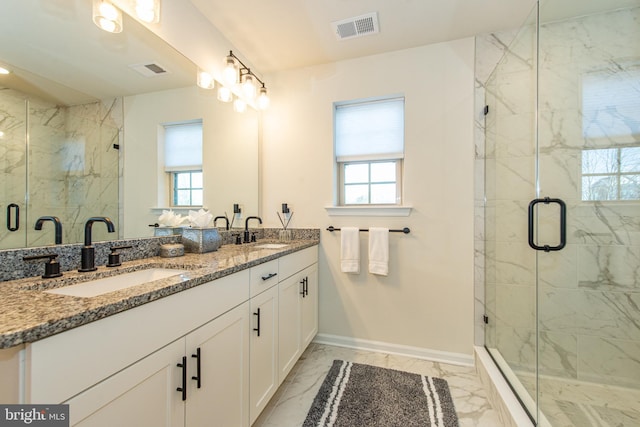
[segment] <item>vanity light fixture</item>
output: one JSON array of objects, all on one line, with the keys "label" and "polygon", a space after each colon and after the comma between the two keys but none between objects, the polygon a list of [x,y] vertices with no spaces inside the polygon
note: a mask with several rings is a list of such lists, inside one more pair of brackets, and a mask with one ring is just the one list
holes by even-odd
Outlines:
[{"label": "vanity light fixture", "polygon": [[[256,101],[258,109],[263,110],[268,108],[270,102],[267,94],[267,90],[264,82],[260,79],[230,50],[228,55],[225,58],[225,67],[222,74],[223,85],[218,90],[218,99],[224,102],[229,102],[233,99],[232,88],[237,87],[236,95],[238,94],[234,103],[234,110],[241,112],[245,111],[248,102],[252,103]],[[261,86],[258,91],[258,82]],[[240,82],[240,87],[235,86]]]},{"label": "vanity light fixture", "polygon": [[238,67],[236,62],[235,57],[230,50],[230,54],[225,59],[225,66],[223,70],[223,84],[230,86],[234,86],[238,81]]},{"label": "vanity light fixture", "polygon": [[242,92],[245,97],[250,100],[253,100],[256,96],[257,89],[253,78],[251,73],[248,68],[246,72],[242,77]]},{"label": "vanity light fixture", "polygon": [[198,68],[197,81],[197,85],[202,88],[205,89],[213,89],[215,85],[215,81],[213,77],[209,72],[199,69]]},{"label": "vanity light fixture", "polygon": [[267,90],[263,82],[262,86],[259,91],[259,95],[257,99],[257,105],[260,110],[265,110],[269,107],[270,101],[270,100],[267,94]]},{"label": "vanity light fixture", "polygon": [[136,16],[141,20],[147,23],[158,23],[160,19],[160,0],[135,0],[135,8]]},{"label": "vanity light fixture", "polygon": [[117,8],[108,0],[93,0],[93,22],[100,28],[108,32],[115,33],[121,33],[123,26],[122,12]]}]

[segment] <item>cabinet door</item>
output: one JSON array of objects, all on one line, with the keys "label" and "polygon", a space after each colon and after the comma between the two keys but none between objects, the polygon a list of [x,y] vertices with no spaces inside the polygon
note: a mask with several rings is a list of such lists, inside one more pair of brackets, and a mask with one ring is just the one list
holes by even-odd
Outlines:
[{"label": "cabinet door", "polygon": [[111,427],[116,426],[157,427],[177,427],[184,426],[184,405],[181,399],[181,394],[176,390],[181,384],[182,379],[181,370],[177,365],[184,354],[184,339],[180,339],[150,355],[66,402],[70,405],[70,425],[81,427]]},{"label": "cabinet door", "polygon": [[251,299],[251,309],[252,317],[251,321],[250,356],[250,423],[252,424],[266,406],[278,387],[278,363],[277,359],[278,345],[278,287],[276,286]]},{"label": "cabinet door", "polygon": [[[212,426],[210,427],[232,427],[249,425],[249,322],[249,301],[206,324],[186,336],[186,351],[189,369],[188,379],[189,383],[186,404],[186,427]],[[198,351],[200,360],[198,373]],[[201,381],[198,389],[198,377]]]},{"label": "cabinet door", "polygon": [[318,332],[318,276],[317,263],[305,269],[302,273],[307,282],[304,286],[304,292],[302,300],[302,324],[301,328],[302,338],[302,350],[303,352]]},{"label": "cabinet door", "polygon": [[298,273],[279,283],[279,346],[278,355],[279,385],[284,379],[290,371],[302,353],[301,328],[301,309],[303,284],[302,280],[304,276]]}]

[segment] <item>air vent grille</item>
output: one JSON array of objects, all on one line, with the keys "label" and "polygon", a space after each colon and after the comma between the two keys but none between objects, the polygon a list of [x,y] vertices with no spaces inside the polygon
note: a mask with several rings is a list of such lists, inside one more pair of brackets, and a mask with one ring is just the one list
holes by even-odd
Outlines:
[{"label": "air vent grille", "polygon": [[153,77],[163,75],[169,73],[167,69],[163,66],[155,62],[150,62],[146,63],[134,64],[128,66],[146,77]]},{"label": "air vent grille", "polygon": [[339,21],[332,22],[332,27],[338,40],[343,40],[378,33],[379,29],[378,21],[376,12],[371,13]]}]

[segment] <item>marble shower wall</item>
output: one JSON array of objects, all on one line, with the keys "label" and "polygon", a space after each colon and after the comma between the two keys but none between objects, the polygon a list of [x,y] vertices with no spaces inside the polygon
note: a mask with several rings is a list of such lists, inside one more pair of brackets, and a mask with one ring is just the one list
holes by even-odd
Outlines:
[{"label": "marble shower wall", "polygon": [[[485,119],[477,108],[476,171],[476,303],[490,316],[484,338],[488,348],[495,347],[534,397],[534,382],[529,377],[535,374],[537,355],[540,376],[640,388],[640,271],[640,203],[636,201],[582,201],[582,149],[640,146],[637,117],[624,117],[624,111],[608,108],[608,124],[598,123],[600,133],[590,134],[585,130],[595,128],[583,115],[584,83],[604,74],[609,82],[637,76],[640,69],[640,44],[631,41],[640,39],[640,7],[542,24],[539,33],[539,64],[536,64],[535,21],[528,22],[510,46],[497,35],[477,37],[477,58],[490,58],[508,46],[507,52],[485,84],[481,59],[477,59],[476,83],[479,108],[483,97],[491,110]],[[558,252],[534,252],[527,246],[527,205],[536,195],[536,183],[540,189],[540,196],[561,197],[568,205],[567,248]],[[558,209],[543,206],[540,210],[537,241],[552,244],[558,241]],[[626,124],[630,132],[611,134],[601,129],[621,129],[615,122]],[[477,324],[476,343],[482,330]],[[536,112],[536,89],[540,98]],[[536,182],[536,166],[539,170],[539,183]],[[480,293],[483,278],[485,294]]]},{"label": "marble shower wall", "polygon": [[[640,210],[640,201],[583,201],[582,164],[585,149],[640,146],[640,131],[637,114],[640,104],[640,7],[626,9],[541,25],[539,43],[540,47],[538,133],[541,195],[560,197],[567,203],[567,248],[557,253],[539,253],[539,290],[540,374],[636,388],[640,387]],[[615,90],[615,85],[629,83],[635,88],[635,112],[623,109],[620,98],[608,104],[606,98],[601,99],[597,115],[588,114],[590,94],[594,83],[602,85],[605,92]],[[542,218],[540,239],[552,239],[557,232],[557,219]]]},{"label": "marble shower wall", "polygon": [[[112,145],[119,144],[122,117],[122,104],[120,99],[69,106],[61,106],[10,90],[2,90],[0,94],[0,123],[12,121],[10,146],[3,139],[0,150],[8,151],[11,157],[19,160],[4,160],[2,171],[3,201],[15,196],[23,209],[26,192],[27,208],[21,210],[21,232],[9,233],[4,228],[0,234],[1,247],[43,246],[54,243],[54,226],[46,222],[41,231],[34,230],[35,220],[41,216],[58,216],[63,224],[63,243],[82,242],[84,235],[84,223],[90,216],[108,216],[118,225],[119,212],[118,193],[119,153]],[[93,234],[94,240],[107,240],[106,227],[95,226]]]}]

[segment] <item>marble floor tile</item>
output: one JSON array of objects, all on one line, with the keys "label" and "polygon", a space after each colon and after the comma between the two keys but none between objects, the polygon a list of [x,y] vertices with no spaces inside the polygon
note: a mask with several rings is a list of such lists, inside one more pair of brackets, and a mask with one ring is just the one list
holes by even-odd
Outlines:
[{"label": "marble floor tile", "polygon": [[501,427],[497,412],[492,409],[477,375],[473,367],[458,366],[401,356],[331,346],[312,343],[303,354],[263,412],[253,425],[255,427],[301,427],[313,400],[334,360],[338,359],[442,378],[447,380],[458,416],[460,427]]}]

